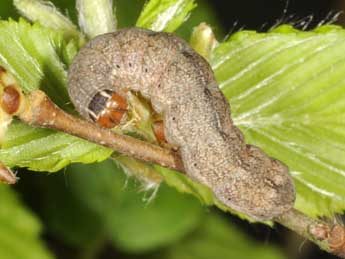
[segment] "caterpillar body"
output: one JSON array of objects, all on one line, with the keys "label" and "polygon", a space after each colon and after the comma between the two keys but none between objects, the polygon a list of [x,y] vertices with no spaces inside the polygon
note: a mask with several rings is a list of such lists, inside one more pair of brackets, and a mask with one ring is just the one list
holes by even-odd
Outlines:
[{"label": "caterpillar body", "polygon": [[[266,220],[277,216],[292,208],[295,198],[295,192],[293,182],[288,172],[288,168],[279,161],[269,157],[257,147],[245,144],[243,136],[239,129],[234,126],[230,116],[229,104],[219,89],[216,79],[209,64],[184,41],[169,33],[157,32],[136,28],[130,28],[97,36],[79,51],[69,69],[69,92],[72,102],[83,117],[94,121],[104,119],[102,125],[107,126],[107,122],[112,122],[125,111],[126,92],[131,91],[140,92],[144,97],[149,99],[154,110],[163,116],[164,134],[168,144],[178,147],[187,175],[193,179],[209,187],[218,199],[226,205],[259,220]],[[109,105],[115,108],[110,119],[105,112],[109,109]],[[123,98],[113,99],[115,95]]]}]

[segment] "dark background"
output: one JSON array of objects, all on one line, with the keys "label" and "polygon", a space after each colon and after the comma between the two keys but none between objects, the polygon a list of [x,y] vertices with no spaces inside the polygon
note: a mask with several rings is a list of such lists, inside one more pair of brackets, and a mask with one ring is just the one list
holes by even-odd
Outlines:
[{"label": "dark background", "polygon": [[243,27],[247,29],[263,30],[272,27],[277,21],[284,22],[295,22],[308,17],[311,15],[314,17],[309,28],[315,26],[322,20],[326,18],[328,14],[335,13],[343,11],[342,6],[345,2],[342,0],[301,0],[272,0],[250,1],[231,1],[213,0],[208,2],[213,5],[216,11],[220,16],[224,27],[230,29],[236,21],[239,27]]}]

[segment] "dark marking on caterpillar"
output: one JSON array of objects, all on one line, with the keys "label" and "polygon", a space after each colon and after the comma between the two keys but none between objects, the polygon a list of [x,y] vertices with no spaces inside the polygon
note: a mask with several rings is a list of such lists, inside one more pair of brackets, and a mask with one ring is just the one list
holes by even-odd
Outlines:
[{"label": "dark marking on caterpillar", "polygon": [[[100,116],[98,104],[93,103],[101,91],[113,92],[126,98],[126,91],[140,92],[144,97],[149,99],[155,111],[163,116],[165,138],[170,145],[178,147],[188,176],[210,188],[218,199],[226,205],[259,220],[266,220],[277,216],[292,208],[295,198],[295,192],[293,182],[285,165],[278,161],[269,157],[259,148],[245,144],[241,131],[233,125],[230,115],[229,104],[219,88],[210,65],[184,41],[169,33],[157,32],[136,28],[131,28],[98,36],[89,42],[76,56],[69,70],[69,94],[77,110],[87,119],[93,119],[90,113]],[[105,102],[100,98],[101,107]]]}]

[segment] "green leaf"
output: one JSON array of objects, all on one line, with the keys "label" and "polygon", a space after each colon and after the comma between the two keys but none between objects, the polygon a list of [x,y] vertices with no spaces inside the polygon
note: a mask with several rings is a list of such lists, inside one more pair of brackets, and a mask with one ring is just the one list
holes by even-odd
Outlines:
[{"label": "green leaf", "polygon": [[12,20],[8,21],[0,21],[0,63],[13,74],[24,91],[27,92],[40,88],[46,92],[58,105],[64,108],[71,108],[65,104],[69,98],[66,87],[67,80],[65,68],[58,55],[62,50],[64,42],[62,31],[58,31],[46,28],[38,24],[32,25],[22,19],[17,22]]},{"label": "green leaf", "polygon": [[221,217],[214,214],[209,214],[209,216],[205,217],[202,224],[197,231],[168,249],[165,254],[159,256],[159,258],[170,259],[192,259],[196,258],[200,259],[217,258],[238,258],[245,259],[249,258],[272,259],[283,259],[284,257],[280,251],[272,246],[264,245],[250,239],[241,231]]},{"label": "green leaf", "polygon": [[196,228],[200,222],[202,209],[199,202],[189,196],[180,194],[164,185],[160,186],[158,192],[153,198],[153,192],[139,192],[141,188],[137,183],[128,180],[121,170],[111,161],[107,161],[99,164],[85,165],[76,164],[69,167],[67,171],[66,178],[69,188],[75,197],[98,215],[104,223],[109,236],[114,242],[114,244],[122,250],[133,253],[138,253],[158,248],[175,242]]},{"label": "green leaf", "polygon": [[[12,21],[0,21],[0,63],[8,69],[16,78],[20,86],[27,92],[40,88],[46,92],[58,105],[70,111],[72,110],[68,102],[68,96],[66,88],[67,78],[66,68],[62,58],[69,64],[72,55],[76,53],[76,46],[73,40],[68,43],[64,41],[63,33],[58,30],[54,30],[46,28],[38,24],[31,25],[23,20],[18,22]],[[14,166],[27,167],[36,171],[56,171],[73,162],[89,163],[103,160],[110,156],[112,151],[81,139],[59,132],[41,129],[34,129],[19,122],[15,122],[10,126],[0,151],[0,160],[8,166],[12,167]]]},{"label": "green leaf", "polygon": [[42,242],[39,238],[41,230],[41,225],[37,218],[32,213],[26,209],[16,196],[15,194],[8,186],[0,185],[0,199],[1,203],[0,212],[0,258],[13,259],[18,259],[22,258],[29,259],[49,259],[53,257],[44,246]]},{"label": "green leaf", "polygon": [[136,26],[145,28],[150,29],[156,31],[163,31],[172,32],[176,30],[189,16],[190,12],[196,7],[194,0],[150,0],[144,7],[136,24]]},{"label": "green leaf", "polygon": [[9,167],[19,166],[20,167],[27,167],[32,170],[37,171],[46,171],[53,172],[57,171],[71,163],[88,163],[101,161],[107,158],[112,154],[112,150],[101,147],[97,145],[67,134],[46,129],[35,129],[22,123],[15,121],[10,126],[3,143],[2,149],[0,149],[0,160]]},{"label": "green leaf", "polygon": [[234,121],[244,133],[247,141],[262,148],[271,156],[279,159],[288,165],[295,180],[297,192],[296,208],[311,216],[322,215],[331,216],[336,212],[342,212],[345,208],[345,159],[345,144],[344,140],[345,132],[345,101],[345,81],[343,77],[345,70],[345,61],[343,53],[345,52],[345,31],[339,27],[333,26],[324,26],[310,32],[297,31],[288,26],[282,26],[269,33],[258,33],[251,31],[245,31],[237,33],[215,50],[212,65],[221,88],[231,103]]}]

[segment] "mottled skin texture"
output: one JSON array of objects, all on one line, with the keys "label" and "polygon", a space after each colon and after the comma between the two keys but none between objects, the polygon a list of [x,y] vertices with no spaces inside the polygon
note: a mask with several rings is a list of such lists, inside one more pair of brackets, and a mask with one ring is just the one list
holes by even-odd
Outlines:
[{"label": "mottled skin texture", "polygon": [[140,92],[143,96],[149,98],[155,111],[163,115],[165,136],[169,143],[178,147],[187,173],[191,178],[211,188],[218,199],[228,206],[259,220],[267,220],[279,215],[290,209],[293,205],[295,198],[294,186],[287,167],[280,162],[269,157],[258,148],[245,144],[241,131],[233,125],[230,115],[229,104],[219,89],[212,70],[207,62],[193,50],[187,43],[171,34],[154,32],[136,28],[132,28],[99,36],[92,40],[79,52],[70,68],[69,75],[69,91],[71,98],[77,109],[84,117],[90,119],[90,113],[88,106],[94,96],[101,90],[112,90],[125,96],[128,90]]}]

